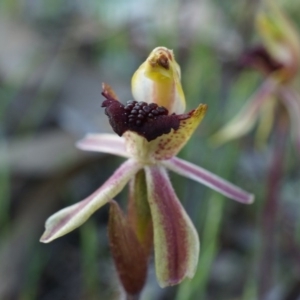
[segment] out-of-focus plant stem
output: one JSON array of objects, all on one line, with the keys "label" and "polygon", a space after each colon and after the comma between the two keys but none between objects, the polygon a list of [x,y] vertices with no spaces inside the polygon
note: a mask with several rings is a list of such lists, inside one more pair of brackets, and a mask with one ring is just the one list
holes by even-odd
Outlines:
[{"label": "out-of-focus plant stem", "polygon": [[289,125],[285,114],[281,113],[278,117],[278,121],[275,127],[274,137],[273,154],[267,180],[267,184],[266,201],[262,213],[262,247],[261,260],[259,274],[259,299],[264,299],[272,287],[274,276],[274,271],[276,236],[275,238],[276,228],[276,221],[278,209],[278,200],[280,192],[280,185],[283,174],[285,149],[288,126]]},{"label": "out-of-focus plant stem", "polygon": [[136,295],[132,295],[128,294],[126,296],[126,300],[139,300],[140,298],[140,294]]},{"label": "out-of-focus plant stem", "polygon": [[9,167],[7,165],[3,166],[0,172],[0,188],[1,192],[0,199],[0,204],[1,208],[0,213],[0,222],[1,228],[4,228],[7,224],[8,226],[9,216],[10,195],[10,171]]},{"label": "out-of-focus plant stem", "polygon": [[85,225],[80,228],[81,247],[82,255],[82,261],[83,283],[84,293],[85,297],[92,299],[96,298],[99,293],[98,275],[98,250],[99,246],[98,241],[98,236],[97,238],[98,233],[96,224],[90,219]]}]

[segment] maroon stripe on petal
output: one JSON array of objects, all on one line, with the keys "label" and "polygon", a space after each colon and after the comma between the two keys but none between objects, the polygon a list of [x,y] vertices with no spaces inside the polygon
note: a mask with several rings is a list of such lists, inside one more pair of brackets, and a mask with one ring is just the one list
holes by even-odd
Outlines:
[{"label": "maroon stripe on petal", "polygon": [[132,295],[138,295],[143,288],[146,280],[147,272],[147,264],[148,258],[145,252],[128,220],[117,203],[117,202],[111,200],[110,205],[108,228],[108,234],[110,243],[110,247],[119,278],[127,294]]},{"label": "maroon stripe on petal", "polygon": [[180,283],[184,278],[193,276],[197,265],[199,250],[199,242],[197,232],[178,199],[171,184],[165,169],[157,166],[150,166],[146,168],[146,175],[148,187],[148,198],[152,216],[154,235],[155,263],[158,280],[161,286],[174,285]]},{"label": "maroon stripe on petal", "polygon": [[105,204],[121,191],[130,179],[141,169],[141,165],[136,161],[129,159],[121,165],[107,181],[97,190],[91,195],[78,203],[60,210],[49,218],[46,222],[46,229],[41,239],[42,242],[47,243],[55,239],[68,233],[81,225],[98,209]]},{"label": "maroon stripe on petal", "polygon": [[246,192],[240,188],[227,181],[216,175],[198,166],[173,156],[173,158],[162,163],[169,169],[175,172],[188,178],[192,179],[205,185],[232,199],[245,204],[251,204],[254,200],[254,196],[251,194]]}]

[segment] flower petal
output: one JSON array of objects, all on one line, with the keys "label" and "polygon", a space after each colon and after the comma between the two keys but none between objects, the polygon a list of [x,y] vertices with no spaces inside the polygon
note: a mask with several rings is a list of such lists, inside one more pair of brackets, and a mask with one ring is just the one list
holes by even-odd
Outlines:
[{"label": "flower petal", "polygon": [[277,79],[282,80],[288,80],[294,77],[298,71],[300,60],[300,44],[299,35],[290,21],[276,4],[276,1],[266,0],[261,4],[262,10],[257,14],[256,23],[257,29],[263,40],[263,42],[267,50],[273,57],[277,61],[286,67],[278,71]]},{"label": "flower petal", "polygon": [[147,265],[148,259],[143,247],[138,240],[133,229],[131,228],[130,224],[116,201],[110,201],[109,221],[108,226],[108,232],[111,250],[119,277],[126,292],[130,295],[135,295],[139,294],[145,284],[147,273]]},{"label": "flower petal", "polygon": [[105,204],[121,191],[130,179],[142,167],[139,163],[133,160],[129,159],[121,165],[107,181],[97,190],[91,195],[85,199],[77,203],[59,211],[50,217],[46,222],[46,229],[40,240],[42,242],[47,243],[72,231],[81,225],[98,209]]},{"label": "flower petal", "polygon": [[146,161],[150,159],[155,160],[161,160],[168,159],[172,157],[177,154],[186,143],[189,139],[203,118],[205,114],[207,109],[207,105],[200,104],[196,109],[187,114],[176,116],[180,119],[179,128],[176,130],[172,129],[168,134],[164,134],[149,142],[143,137],[133,132],[129,131],[125,132],[124,136],[126,140],[126,146],[127,152],[131,154],[133,157],[137,157],[141,160]]},{"label": "flower petal", "polygon": [[259,117],[257,129],[255,135],[255,143],[257,147],[264,147],[267,145],[267,141],[274,125],[275,112],[278,104],[278,99],[274,96],[276,95],[271,95],[268,100],[263,103],[259,112]]},{"label": "flower petal", "polygon": [[144,170],[140,170],[130,182],[129,187],[129,194],[128,217],[129,222],[130,221],[131,225],[134,230],[139,241],[143,246],[145,250],[146,254],[150,254],[153,246],[153,232],[152,219],[149,205],[147,196],[147,192],[146,179]]},{"label": "flower petal", "polygon": [[211,137],[211,142],[215,145],[219,146],[224,143],[228,142],[230,140],[238,138],[242,136],[251,130],[255,124],[258,117],[258,112],[263,103],[268,100],[270,95],[274,92],[277,86],[277,81],[270,79],[265,81],[259,89],[250,99],[238,114],[234,118]]},{"label": "flower petal", "polygon": [[79,140],[76,144],[77,148],[83,150],[100,152],[107,153],[129,158],[129,154],[126,151],[125,144],[125,140],[121,137],[117,136],[114,134],[89,134],[81,140]]},{"label": "flower petal", "polygon": [[178,284],[186,277],[193,278],[198,263],[199,247],[199,240],[197,232],[192,223],[178,199],[173,189],[165,169],[163,167],[153,165],[145,168],[148,187],[148,199],[151,211],[154,231],[154,239],[155,261],[157,279],[161,287]]},{"label": "flower petal", "polygon": [[239,59],[241,66],[246,67],[252,67],[263,73],[266,76],[268,76],[275,72],[277,72],[282,68],[284,67],[281,63],[275,60],[270,54],[264,46],[256,46],[252,48],[251,48],[243,53]]},{"label": "flower petal", "polygon": [[132,77],[132,93],[135,100],[150,103],[155,103],[168,109],[171,113],[182,114],[185,110],[185,99],[180,80],[180,66],[176,63],[173,51],[163,47],[157,47],[152,51],[147,59],[139,68]]},{"label": "flower petal", "polygon": [[167,168],[181,175],[194,180],[203,184],[207,186],[232,199],[245,204],[249,204],[253,203],[254,199],[254,195],[246,192],[236,186],[212,173],[198,166],[181,159],[175,157],[171,159],[161,163],[167,167]]}]

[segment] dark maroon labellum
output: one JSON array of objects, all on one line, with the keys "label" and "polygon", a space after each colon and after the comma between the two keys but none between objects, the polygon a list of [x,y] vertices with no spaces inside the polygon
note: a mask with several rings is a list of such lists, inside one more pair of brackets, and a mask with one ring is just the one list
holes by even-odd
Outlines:
[{"label": "dark maroon labellum", "polygon": [[257,46],[253,48],[248,50],[243,53],[240,59],[240,62],[241,66],[249,66],[257,69],[263,73],[267,75],[280,69],[283,68],[283,65],[272,58],[268,51],[262,46]]},{"label": "dark maroon labellum", "polygon": [[172,129],[177,130],[180,125],[180,121],[189,117],[189,114],[181,115],[168,115],[168,109],[161,107],[154,103],[148,104],[144,102],[131,101],[127,101],[126,105],[124,105],[103,90],[102,95],[107,99],[102,103],[102,107],[105,107],[105,113],[109,118],[110,124],[115,132],[120,136],[128,130],[135,132],[144,137],[149,141],[153,140],[162,135],[169,133]]}]

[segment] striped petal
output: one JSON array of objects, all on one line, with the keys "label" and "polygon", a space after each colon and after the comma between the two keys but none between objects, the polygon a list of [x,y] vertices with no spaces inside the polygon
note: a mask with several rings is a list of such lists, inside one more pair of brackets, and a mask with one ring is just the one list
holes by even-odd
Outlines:
[{"label": "striped petal", "polygon": [[72,231],[81,225],[98,209],[105,204],[121,191],[129,180],[141,169],[141,165],[136,161],[129,159],[119,167],[111,177],[97,190],[90,196],[76,204],[70,206],[59,211],[50,217],[46,222],[46,229],[40,241],[46,243],[47,243]]},{"label": "striped petal", "polygon": [[125,144],[125,140],[121,137],[118,136],[114,134],[89,134],[81,140],[79,140],[76,144],[77,148],[82,149],[80,150],[93,151],[98,152],[107,153],[124,157],[129,157],[129,155],[126,151]]},{"label": "striped petal", "polygon": [[199,247],[199,241],[197,232],[192,223],[178,199],[173,189],[165,169],[162,167],[153,165],[145,168],[148,191],[148,198],[153,222],[154,238],[155,262],[157,279],[161,287],[178,284],[186,277],[193,278],[198,263]]},{"label": "striped petal", "polygon": [[147,275],[147,265],[148,259],[143,247],[140,243],[131,225],[119,206],[116,201],[110,201],[110,206],[108,228],[108,234],[110,243],[110,247],[118,274],[121,282],[126,292],[131,296],[138,295],[143,288]]},{"label": "striped petal", "polygon": [[253,128],[258,117],[258,112],[261,107],[269,98],[275,90],[277,86],[277,82],[272,79],[265,81],[261,87],[236,116],[227,124],[211,137],[211,142],[215,145],[220,146],[220,145],[229,141],[240,137],[249,132]]},{"label": "striped petal", "polygon": [[229,198],[245,204],[251,204],[254,200],[254,196],[244,191],[238,187],[234,185],[212,173],[200,167],[181,159],[175,157],[169,160],[161,162],[165,166],[169,169],[179,174],[203,184],[215,190]]}]

